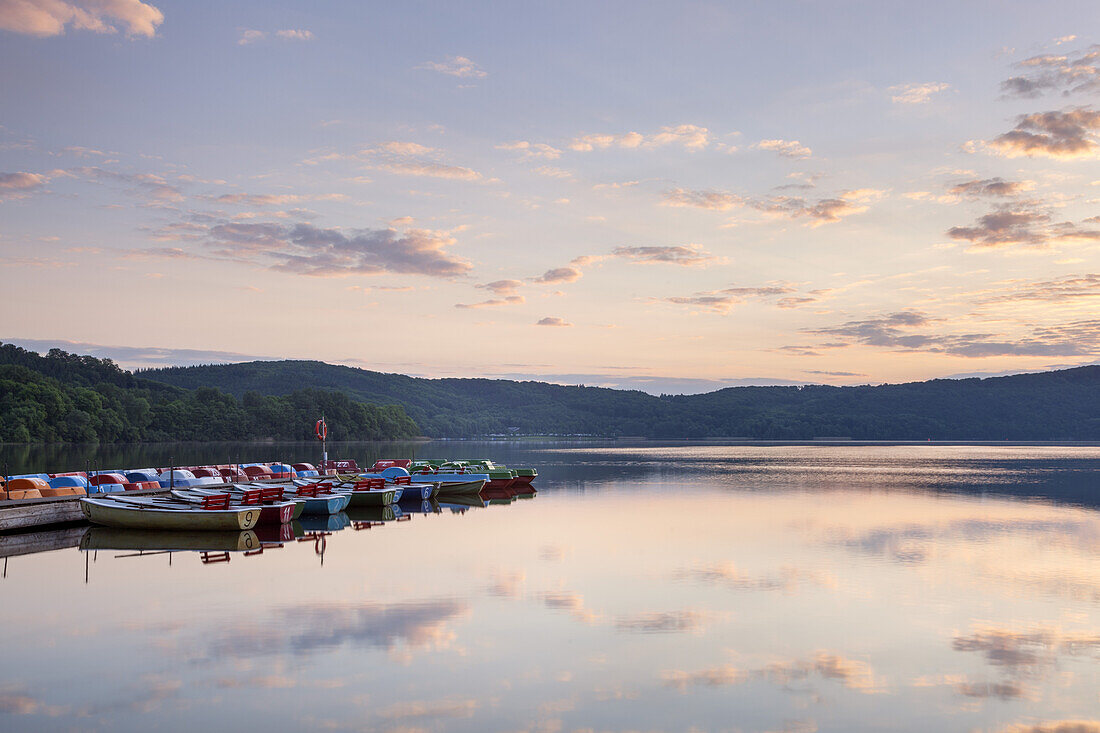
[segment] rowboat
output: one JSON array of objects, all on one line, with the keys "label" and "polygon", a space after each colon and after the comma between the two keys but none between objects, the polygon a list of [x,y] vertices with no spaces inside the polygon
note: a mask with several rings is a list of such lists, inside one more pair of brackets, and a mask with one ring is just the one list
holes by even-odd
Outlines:
[{"label": "rowboat", "polygon": [[86,530],[80,542],[80,550],[226,551],[247,551],[259,549],[262,543],[256,533],[251,530],[241,532],[225,531],[208,531],[198,532],[116,528],[112,527],[94,526]]},{"label": "rowboat", "polygon": [[347,493],[350,498],[348,507],[384,507],[395,503],[395,498],[398,494],[392,489],[364,489],[360,490],[354,490]]},{"label": "rowboat", "polygon": [[[246,505],[259,503],[265,507],[273,504],[284,503],[293,503],[291,517],[289,521],[300,518],[306,506],[304,500],[297,497],[287,497],[282,486],[258,486],[246,484],[228,484],[221,488],[199,488],[176,490],[185,492],[184,496],[209,496],[227,492],[231,497],[232,503]],[[274,512],[265,512],[261,519],[261,524],[265,524],[273,518]],[[180,497],[174,490],[173,495]]]},{"label": "rowboat", "polygon": [[460,467],[455,470],[440,468],[427,462],[414,462],[412,469],[412,475],[415,481],[436,484],[437,490],[432,496],[443,494],[476,494],[490,482],[490,474],[479,472],[468,472],[464,467]]},{"label": "rowboat", "polygon": [[400,501],[420,501],[429,499],[439,491],[435,483],[413,483],[408,469],[412,462],[408,459],[377,460],[371,470],[358,476],[360,480],[383,480],[387,486],[393,486],[401,490]]},{"label": "rowboat", "polygon": [[439,487],[433,483],[418,483],[401,486],[402,492],[400,501],[403,503],[408,502],[416,503],[428,500],[439,492]]},{"label": "rowboat", "polygon": [[300,500],[304,503],[302,516],[316,516],[333,515],[343,511],[350,503],[350,493],[309,493],[308,489],[299,488],[295,490],[287,490],[285,493],[288,498]]},{"label": "rowboat", "polygon": [[508,489],[515,483],[516,474],[508,468],[496,465],[491,461],[480,459],[476,461],[458,460],[446,463],[441,466],[439,470],[457,470],[472,473],[487,474],[489,480],[485,488],[500,489]]},{"label": "rowboat", "polygon": [[513,475],[511,481],[506,487],[501,483],[491,487],[517,488],[531,485],[538,474],[537,470],[532,468],[510,468],[501,464],[497,464],[488,459],[468,459],[464,462],[469,467],[476,469],[482,467],[490,471],[496,470],[501,472],[500,479],[502,483],[505,478],[502,472],[509,472]]},{"label": "rowboat", "polygon": [[233,485],[241,489],[271,488],[276,487],[282,489],[285,499],[304,502],[302,515],[330,515],[343,511],[351,500],[347,492],[340,492],[327,485],[295,480],[289,481],[270,482],[264,481]]},{"label": "rowboat", "polygon": [[[300,516],[305,505],[295,501],[270,501],[262,503],[262,493],[260,489],[235,495],[231,494],[230,507],[252,507],[260,510],[260,516],[257,524],[282,524],[293,521],[295,512]],[[208,490],[172,490],[171,495],[175,498],[188,504],[201,505],[211,495]]]},{"label": "rowboat", "polygon": [[444,479],[437,482],[439,486],[438,494],[447,496],[462,495],[477,495],[488,483],[487,477],[475,477],[471,479],[469,474],[465,476],[466,480],[461,480],[462,474],[439,474],[430,478],[435,479]]},{"label": "rowboat", "polygon": [[349,506],[383,506],[395,503],[400,499],[403,493],[404,486],[394,485],[387,485],[384,479],[380,477],[365,478],[361,476],[357,476],[351,479],[324,480],[298,487],[303,488],[314,487],[349,496]]},{"label": "rowboat", "polygon": [[252,529],[259,521],[260,511],[255,507],[230,507],[227,494],[223,502],[207,502],[206,506],[217,506],[225,508],[207,508],[172,500],[149,497],[128,497],[110,494],[108,498],[80,498],[82,512],[87,519],[96,524],[121,528],[202,531],[240,531]]}]

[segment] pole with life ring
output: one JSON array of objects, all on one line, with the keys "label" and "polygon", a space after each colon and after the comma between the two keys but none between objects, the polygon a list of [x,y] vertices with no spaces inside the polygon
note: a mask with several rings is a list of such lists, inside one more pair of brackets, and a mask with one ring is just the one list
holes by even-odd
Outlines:
[{"label": "pole with life ring", "polygon": [[322,418],[315,423],[315,432],[317,437],[322,443],[322,458],[320,475],[324,475],[326,465],[328,461],[327,450],[327,432],[329,431],[323,414]]}]

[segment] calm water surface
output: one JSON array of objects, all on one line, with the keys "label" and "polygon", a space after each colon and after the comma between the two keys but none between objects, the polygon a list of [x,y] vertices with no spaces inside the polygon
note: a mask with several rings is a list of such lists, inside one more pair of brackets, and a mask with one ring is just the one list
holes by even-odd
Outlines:
[{"label": "calm water surface", "polygon": [[[160,730],[627,731],[1061,731],[1058,721],[1093,721],[1072,731],[1100,731],[1100,448],[691,446],[629,448],[477,446],[449,443],[415,447],[418,455],[484,455],[540,469],[536,498],[481,506],[411,507],[400,521],[358,521],[323,536],[319,530],[255,553],[146,552],[68,548],[7,558],[0,586],[0,727],[4,730]],[[79,542],[79,530],[57,537],[58,544]],[[90,536],[86,540],[105,547],[118,538]]]}]

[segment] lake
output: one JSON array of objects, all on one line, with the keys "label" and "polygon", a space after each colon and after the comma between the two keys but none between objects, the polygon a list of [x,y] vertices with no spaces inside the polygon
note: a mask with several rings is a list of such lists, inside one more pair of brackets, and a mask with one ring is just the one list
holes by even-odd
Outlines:
[{"label": "lake", "polygon": [[[0,726],[5,730],[147,730],[612,731],[725,731],[805,733],[816,731],[987,731],[993,733],[1092,733],[1100,728],[1100,447],[490,444],[341,445],[333,457],[474,456],[538,468],[537,496],[524,500],[409,507],[389,521],[358,521],[263,546],[263,552],[150,552],[72,547],[5,559],[1,584]],[[7,451],[0,458],[23,471],[162,463],[284,458],[309,459],[315,445],[195,446]]]}]

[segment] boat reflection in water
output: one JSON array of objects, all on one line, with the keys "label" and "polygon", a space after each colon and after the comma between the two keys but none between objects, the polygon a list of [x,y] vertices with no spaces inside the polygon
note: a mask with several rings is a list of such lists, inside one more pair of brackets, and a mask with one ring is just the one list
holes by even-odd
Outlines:
[{"label": "boat reflection in water", "polygon": [[93,526],[85,531],[80,543],[80,550],[174,551],[218,551],[243,552],[261,549],[262,543],[255,531],[227,532],[210,531],[196,532],[140,530]]},{"label": "boat reflection in water", "polygon": [[471,495],[460,495],[440,496],[437,500],[438,506],[442,509],[447,509],[454,513],[462,513],[471,508],[482,508],[488,506],[488,502],[478,494]]},{"label": "boat reflection in water", "polygon": [[138,554],[125,557],[191,552],[200,553],[203,564],[225,563],[231,560],[230,552],[251,556],[295,542],[313,543],[322,565],[330,537],[347,529],[359,531],[412,521],[414,515],[440,514],[446,510],[459,515],[472,508],[511,504],[517,497],[532,498],[535,490],[521,488],[518,492],[513,489],[485,489],[479,494],[443,494],[439,500],[414,498],[400,503],[371,506],[350,506],[345,510],[330,514],[305,514],[290,523],[264,525],[242,532],[218,531],[197,532],[111,528],[97,525],[76,532],[66,546],[72,547],[79,540],[79,549],[88,551],[107,550],[132,551]]},{"label": "boat reflection in water", "polygon": [[291,523],[295,537],[301,537],[304,533],[313,532],[337,532],[350,526],[351,521],[346,511],[342,511],[332,514],[304,515],[298,520]]},{"label": "boat reflection in water", "polygon": [[376,507],[350,507],[346,512],[354,528],[364,523],[379,524],[395,521],[402,518],[411,520],[411,516],[406,516],[396,504]]}]

